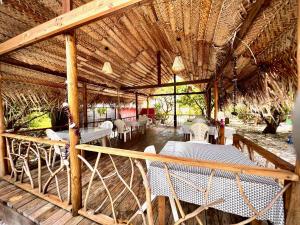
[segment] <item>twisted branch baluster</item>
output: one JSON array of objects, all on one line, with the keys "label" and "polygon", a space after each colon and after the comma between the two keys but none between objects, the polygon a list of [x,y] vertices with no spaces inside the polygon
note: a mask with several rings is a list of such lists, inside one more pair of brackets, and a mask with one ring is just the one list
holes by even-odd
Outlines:
[{"label": "twisted branch baluster", "polygon": [[[114,161],[111,156],[110,154],[109,156],[111,160],[118,177],[133,196],[139,208],[140,209],[141,209],[141,205],[139,200],[136,195],[132,190],[131,188],[119,173],[119,172],[116,166]],[[142,213],[141,215],[143,220],[143,224],[147,225],[145,215]],[[132,159],[130,158],[129,157],[132,167],[133,167]],[[132,216],[136,216],[135,214]],[[132,219],[131,217],[130,221]]]},{"label": "twisted branch baluster", "polygon": [[278,199],[291,185],[291,183],[289,183],[280,190],[275,196],[272,200],[265,208],[260,211],[257,211],[251,203],[247,196],[244,193],[240,180],[239,174],[236,175],[236,180],[237,184],[239,187],[240,192],[244,200],[254,214],[253,216],[239,223],[233,224],[230,225],[245,225],[253,221],[267,212],[274,204]]},{"label": "twisted branch baluster", "polygon": [[[110,192],[105,182],[104,183],[104,178],[100,173],[96,167],[95,166],[95,171],[99,177],[107,193],[110,200],[111,206],[113,217],[114,223],[117,223],[116,215],[115,213],[113,200]],[[94,169],[87,160],[80,155],[77,156],[86,164],[86,166],[93,172]]]}]

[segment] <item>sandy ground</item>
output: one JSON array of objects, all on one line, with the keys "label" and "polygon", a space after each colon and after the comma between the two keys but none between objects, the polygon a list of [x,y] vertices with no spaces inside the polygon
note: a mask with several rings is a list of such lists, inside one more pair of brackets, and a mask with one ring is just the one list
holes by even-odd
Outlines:
[{"label": "sandy ground", "polygon": [[292,134],[292,126],[287,124],[283,123],[278,127],[277,134],[262,134],[262,130],[266,127],[263,125],[245,124],[239,121],[235,120],[231,120],[230,126],[236,128],[238,133],[252,140],[256,143],[285,160],[295,165],[296,155],[293,145],[287,143],[288,136]]}]

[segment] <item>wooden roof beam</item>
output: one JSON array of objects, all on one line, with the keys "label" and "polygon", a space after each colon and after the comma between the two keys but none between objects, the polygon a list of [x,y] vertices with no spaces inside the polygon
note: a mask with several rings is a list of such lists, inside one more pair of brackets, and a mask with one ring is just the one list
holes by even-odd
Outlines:
[{"label": "wooden roof beam", "polygon": [[[200,94],[198,95],[202,94],[206,94],[206,91],[201,91],[203,92],[189,92],[181,93],[177,93],[174,95],[189,95]],[[160,94],[154,94],[148,95],[151,97],[166,96],[173,96],[174,94],[174,93],[164,93]]]},{"label": "wooden roof beam", "polygon": [[94,0],[90,2],[72,10],[46,22],[35,27],[0,44],[0,55],[1,55],[43,40],[65,32],[72,29],[79,27],[92,22],[98,19],[100,19],[129,8],[145,0]]},{"label": "wooden roof beam", "polygon": [[200,79],[202,80],[197,80],[187,81],[172,83],[168,83],[157,85],[147,85],[141,86],[125,87],[121,87],[121,90],[130,90],[145,89],[158,88],[174,86],[180,86],[184,85],[195,84],[207,83],[211,80],[209,79]]}]

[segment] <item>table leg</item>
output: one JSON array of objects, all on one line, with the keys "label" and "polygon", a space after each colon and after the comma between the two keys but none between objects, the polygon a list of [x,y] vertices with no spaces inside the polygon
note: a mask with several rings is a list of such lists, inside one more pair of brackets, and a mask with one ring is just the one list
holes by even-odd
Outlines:
[{"label": "table leg", "polygon": [[165,225],[165,216],[166,218],[165,211],[165,203],[166,197],[164,196],[158,196],[158,217],[159,225]]},{"label": "table leg", "polygon": [[262,221],[255,220],[251,222],[250,221],[250,225],[262,225]]},{"label": "table leg", "polygon": [[84,159],[85,157],[85,151],[83,150],[81,150],[81,155]]},{"label": "table leg", "polygon": [[105,147],[107,146],[107,136],[106,136],[102,138],[102,146]]}]

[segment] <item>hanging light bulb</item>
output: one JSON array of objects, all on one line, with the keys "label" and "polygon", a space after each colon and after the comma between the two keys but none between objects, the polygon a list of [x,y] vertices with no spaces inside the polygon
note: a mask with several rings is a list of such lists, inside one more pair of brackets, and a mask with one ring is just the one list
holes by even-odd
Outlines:
[{"label": "hanging light bulb", "polygon": [[[102,72],[106,74],[112,74],[113,72],[110,62],[104,62],[103,69],[102,67]],[[109,48],[107,46],[104,48],[106,52],[107,50],[108,52]]]},{"label": "hanging light bulb", "polygon": [[181,56],[176,56],[173,63],[172,70],[176,73],[178,73],[184,70],[185,69],[182,58]]},{"label": "hanging light bulb", "polygon": [[103,69],[102,67],[102,72],[106,74],[112,74],[113,72],[110,62],[104,62]]}]

